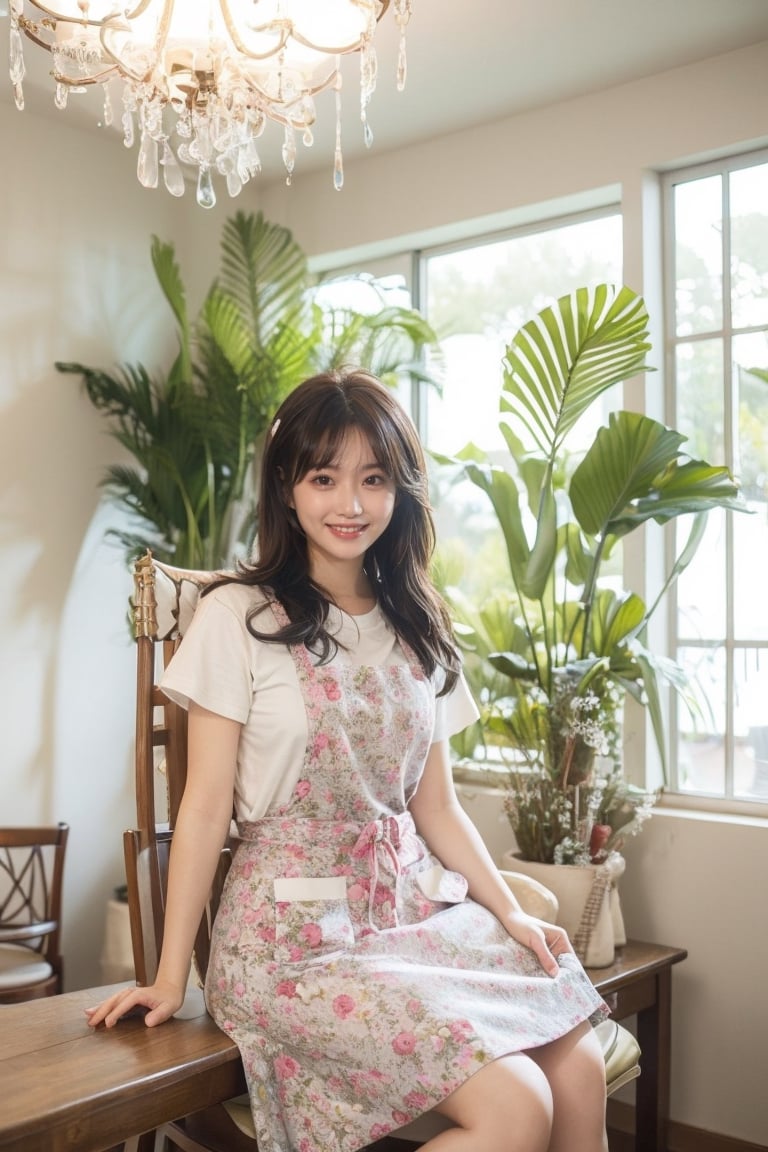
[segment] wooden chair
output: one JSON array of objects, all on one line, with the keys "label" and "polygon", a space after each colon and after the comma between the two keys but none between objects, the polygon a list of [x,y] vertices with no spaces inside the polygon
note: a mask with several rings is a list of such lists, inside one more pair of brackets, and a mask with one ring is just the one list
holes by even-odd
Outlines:
[{"label": "wooden chair", "polygon": [[63,963],[60,948],[62,883],[69,826],[63,822],[56,826],[0,828],[0,1004],[14,1003],[59,994],[63,989]]},{"label": "wooden chair", "polygon": [[[137,648],[137,693],[135,753],[137,826],[123,835],[134,962],[138,984],[151,983],[156,973],[162,941],[168,859],[174,827],[186,779],[187,712],[164,696],[157,686],[160,675],[172,657],[190,621],[202,588],[214,578],[214,573],[176,569],[154,560],[149,552],[135,564],[133,616]],[[181,1107],[190,1114],[162,1127],[161,1134],[170,1144],[187,1152],[258,1152],[247,1097],[239,1097],[218,1107],[195,1112],[195,1099],[181,1099]],[[610,1021],[600,1026],[610,1092],[639,1074],[637,1041],[624,1029]],[[193,975],[201,985],[208,965],[211,928],[231,857],[229,847],[223,850],[209,900],[196,937]],[[369,1152],[417,1147],[444,1125],[437,1113],[431,1113],[370,1148]],[[557,912],[552,894],[534,881],[514,873],[502,873],[521,901],[535,915]],[[152,1152],[154,1134],[139,1139],[135,1152]]]}]

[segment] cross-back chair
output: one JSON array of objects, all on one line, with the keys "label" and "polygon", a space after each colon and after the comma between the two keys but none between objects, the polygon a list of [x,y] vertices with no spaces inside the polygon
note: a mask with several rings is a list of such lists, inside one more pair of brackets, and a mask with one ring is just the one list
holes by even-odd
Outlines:
[{"label": "cross-back chair", "polygon": [[64,866],[69,826],[62,822],[56,826],[0,828],[0,1005],[59,994],[63,988],[63,962],[61,952],[61,909]]},{"label": "cross-back chair", "polygon": [[[185,784],[187,752],[187,713],[160,692],[157,680],[175,652],[192,617],[202,589],[215,578],[215,573],[178,569],[156,561],[149,552],[135,563],[133,615],[137,649],[137,694],[135,755],[137,826],[123,835],[132,941],[137,983],[151,983],[156,975],[162,941],[168,861],[173,832]],[[190,1102],[190,1116],[162,1127],[162,1137],[185,1152],[258,1152],[247,1096],[215,1108],[194,1113],[194,1101]],[[629,1032],[610,1021],[599,1026],[605,1057],[609,1093],[639,1074],[637,1043]],[[195,976],[203,983],[209,959],[211,929],[231,857],[228,845],[222,851],[209,900],[197,934],[194,958]],[[555,920],[558,902],[543,886],[518,873],[502,873],[520,901],[532,914]],[[447,1124],[435,1113],[430,1113],[370,1148],[369,1152],[417,1147]],[[154,1136],[149,1134],[138,1143],[137,1152],[152,1152]]]}]

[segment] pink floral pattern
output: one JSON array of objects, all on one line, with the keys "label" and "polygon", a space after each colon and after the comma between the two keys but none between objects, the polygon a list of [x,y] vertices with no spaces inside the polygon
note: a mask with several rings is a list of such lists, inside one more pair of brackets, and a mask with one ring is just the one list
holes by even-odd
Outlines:
[{"label": "pink floral pattern", "polygon": [[[417,785],[430,743],[434,708],[433,687],[409,652],[410,667],[315,667],[305,648],[292,649],[307,711],[309,732],[304,768],[290,802],[258,822],[240,827],[242,841],[230,871],[216,924],[206,990],[209,1007],[219,1026],[231,1034],[243,1053],[260,1152],[351,1152],[373,1142],[438,1103],[486,1063],[504,1054],[549,1042],[587,1018],[604,1016],[606,1009],[575,958],[565,957],[558,978],[546,976],[531,952],[512,941],[495,918],[467,898],[464,878],[442,869],[417,834],[406,806]],[[274,879],[344,877],[345,899],[314,898],[311,884],[302,899],[275,900]]]}]

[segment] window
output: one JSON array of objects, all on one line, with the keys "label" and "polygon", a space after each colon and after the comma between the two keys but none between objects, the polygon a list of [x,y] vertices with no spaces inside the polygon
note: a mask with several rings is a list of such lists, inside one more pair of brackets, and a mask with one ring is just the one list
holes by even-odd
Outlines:
[{"label": "window", "polygon": [[[410,284],[411,277],[412,255],[407,253],[350,267],[331,269],[315,269],[317,281],[312,291],[312,300],[325,311],[329,343],[335,345],[332,329],[336,324],[343,330],[350,311],[373,317],[388,308],[413,308]],[[404,372],[397,386],[398,397],[406,409],[415,416],[413,388],[409,374]],[[346,349],[346,360],[356,363],[358,347]],[[386,354],[393,353],[396,344],[394,340],[386,344]],[[371,366],[374,371],[381,366],[374,362]],[[385,348],[384,342],[379,342],[380,351]]]},{"label": "window", "polygon": [[[503,354],[508,343],[521,325],[545,306],[577,287],[605,282],[622,283],[622,221],[617,209],[559,220],[450,250],[422,252],[420,274],[420,306],[441,339],[443,387],[441,396],[431,389],[424,394],[422,432],[429,450],[451,455],[470,442],[503,458],[506,448],[498,426]],[[440,556],[449,582],[457,584],[475,600],[482,599],[505,578],[504,546],[489,504],[473,484],[451,485],[436,470],[431,487],[440,544]]]},{"label": "window", "polygon": [[740,479],[749,515],[727,512],[711,514],[699,553],[678,583],[671,625],[677,657],[697,677],[701,711],[693,716],[678,701],[673,724],[673,789],[686,794],[739,800],[768,801],[768,597],[765,593],[768,564],[768,154],[764,153],[669,174],[663,182],[667,235],[665,245],[671,422],[690,438],[686,447],[692,456],[727,464]]}]

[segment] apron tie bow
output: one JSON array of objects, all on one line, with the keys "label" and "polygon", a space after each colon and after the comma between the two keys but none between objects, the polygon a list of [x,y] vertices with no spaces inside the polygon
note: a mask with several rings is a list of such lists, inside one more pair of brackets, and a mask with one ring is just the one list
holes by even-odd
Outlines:
[{"label": "apron tie bow", "polygon": [[[401,870],[398,852],[401,840],[400,825],[397,818],[393,816],[387,816],[377,820],[371,821],[364,825],[352,850],[352,857],[360,859],[368,855],[370,875],[368,918],[370,927],[375,931],[382,930],[374,923],[374,915],[376,891],[379,884],[380,858],[383,853],[387,857],[393,870],[395,885]],[[396,891],[392,891],[392,912],[393,926],[399,926],[396,904]]]}]

